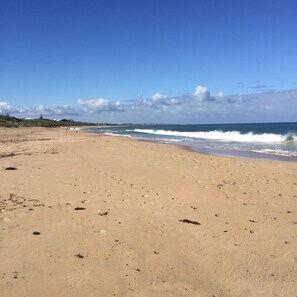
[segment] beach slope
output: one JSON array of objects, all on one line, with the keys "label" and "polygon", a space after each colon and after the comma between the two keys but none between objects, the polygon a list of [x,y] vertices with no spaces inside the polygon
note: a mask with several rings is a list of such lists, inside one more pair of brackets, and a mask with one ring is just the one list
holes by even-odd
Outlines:
[{"label": "beach slope", "polygon": [[59,128],[0,128],[0,296],[133,296],[137,297],[176,296],[278,296],[295,297],[297,289],[297,163],[229,158],[198,154],[177,146],[146,143],[126,138],[93,135],[84,132]]}]

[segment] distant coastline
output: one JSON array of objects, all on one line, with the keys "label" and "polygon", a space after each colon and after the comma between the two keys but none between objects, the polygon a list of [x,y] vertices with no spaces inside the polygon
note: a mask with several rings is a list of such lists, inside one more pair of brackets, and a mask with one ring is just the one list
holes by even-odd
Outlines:
[{"label": "distant coastline", "polygon": [[[44,118],[41,115],[39,118],[35,119],[29,119],[13,117],[8,115],[0,115],[0,127],[14,128],[25,127],[44,127],[49,128],[54,127],[52,128],[59,127],[77,127],[77,126],[81,127],[90,126],[95,127],[118,126],[123,125],[121,124],[102,123],[86,122],[76,121],[69,119],[64,119],[56,120]],[[124,124],[127,125],[133,125],[131,124]]]}]

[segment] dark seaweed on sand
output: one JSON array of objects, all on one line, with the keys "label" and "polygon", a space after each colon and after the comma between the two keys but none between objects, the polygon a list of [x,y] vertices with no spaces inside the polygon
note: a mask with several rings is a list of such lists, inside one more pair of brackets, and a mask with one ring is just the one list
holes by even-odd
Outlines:
[{"label": "dark seaweed on sand", "polygon": [[196,221],[194,221],[187,219],[183,219],[179,221],[181,222],[189,224],[200,225],[202,224]]}]

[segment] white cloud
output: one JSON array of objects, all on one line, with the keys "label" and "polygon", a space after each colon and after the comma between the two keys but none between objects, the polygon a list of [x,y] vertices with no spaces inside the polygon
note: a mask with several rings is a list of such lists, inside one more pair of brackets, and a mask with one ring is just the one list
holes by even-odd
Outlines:
[{"label": "white cloud", "polygon": [[13,106],[6,102],[2,102],[4,101],[0,102],[0,114],[17,114],[25,112],[28,112],[28,108],[26,107],[17,107]]},{"label": "white cloud", "polygon": [[218,92],[215,96],[215,98],[218,100],[216,101],[221,101],[225,100],[225,97],[224,93],[220,91],[221,92]]},{"label": "white cloud", "polygon": [[85,112],[94,113],[106,112],[113,111],[123,111],[123,108],[120,102],[118,101],[114,103],[107,99],[101,98],[97,98],[99,99],[90,99],[86,100],[80,99],[77,100],[77,105],[82,108],[83,108]]},{"label": "white cloud", "polygon": [[161,93],[156,93],[149,99],[142,99],[138,100],[137,105],[140,106],[146,106],[153,107],[158,109],[161,108],[165,108],[171,106],[179,105],[180,103],[179,101],[174,98],[170,98],[166,95],[160,94]]},{"label": "white cloud", "polygon": [[211,98],[212,98],[209,91],[208,92],[208,88],[203,86],[197,86],[193,95],[196,100],[201,102],[204,101],[212,101]]},{"label": "white cloud", "polygon": [[152,97],[152,100],[155,101],[159,101],[166,98],[168,97],[165,95],[163,95],[159,93],[155,93]]},{"label": "white cloud", "polygon": [[40,115],[38,114],[47,115],[78,115],[79,113],[79,111],[72,107],[68,105],[55,105],[55,104],[51,106],[47,106],[41,105],[31,108],[27,108],[27,113],[33,115]]},{"label": "white cloud", "polygon": [[214,102],[224,102],[226,98],[225,97],[224,93],[220,91],[214,96],[213,97],[207,87],[201,86],[197,86],[194,93],[193,94],[194,99],[199,102],[213,101]]},{"label": "white cloud", "polygon": [[0,102],[0,113],[4,114],[5,113],[10,112],[12,108],[7,102]]},{"label": "white cloud", "polygon": [[0,114],[22,114],[31,116],[36,115],[41,115],[39,114],[46,115],[79,115],[79,111],[76,109],[68,105],[55,105],[55,104],[51,106],[40,105],[32,107],[14,107],[9,104],[6,102],[0,102]]}]

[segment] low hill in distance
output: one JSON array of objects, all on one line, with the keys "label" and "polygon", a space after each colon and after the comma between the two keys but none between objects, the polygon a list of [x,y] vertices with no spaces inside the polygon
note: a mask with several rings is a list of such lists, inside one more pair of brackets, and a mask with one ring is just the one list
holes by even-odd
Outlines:
[{"label": "low hill in distance", "polygon": [[58,121],[56,120],[46,119],[42,118],[36,119],[30,119],[16,118],[16,117],[0,115],[0,127],[16,127],[14,128],[23,127],[62,127],[83,126],[104,126],[111,125],[113,124],[99,123],[101,124],[96,123],[92,123],[75,121],[66,119],[62,119]]}]

